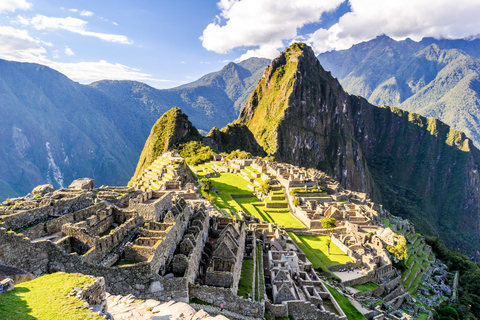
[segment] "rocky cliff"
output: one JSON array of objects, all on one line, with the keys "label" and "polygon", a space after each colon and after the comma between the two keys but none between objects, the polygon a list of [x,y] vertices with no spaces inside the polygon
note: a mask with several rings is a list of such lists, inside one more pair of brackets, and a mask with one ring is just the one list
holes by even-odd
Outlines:
[{"label": "rocky cliff", "polygon": [[382,203],[394,214],[411,219],[416,223],[419,230],[431,235],[440,235],[449,246],[473,250],[476,245],[470,240],[479,238],[479,219],[480,197],[478,190],[480,183],[478,168],[480,161],[480,153],[463,133],[452,129],[440,121],[390,107],[374,106],[361,97],[348,95],[331,75],[322,68],[310,47],[303,44],[293,44],[271,63],[260,80],[236,122],[247,126],[263,149],[280,161],[287,162],[300,166],[313,167],[326,171],[348,188],[366,192],[376,201]]}]

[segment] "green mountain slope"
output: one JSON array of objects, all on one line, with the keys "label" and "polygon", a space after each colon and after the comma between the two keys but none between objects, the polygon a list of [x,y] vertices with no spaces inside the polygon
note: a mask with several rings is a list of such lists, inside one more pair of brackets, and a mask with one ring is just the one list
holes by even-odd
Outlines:
[{"label": "green mountain slope", "polygon": [[38,184],[53,183],[55,187],[66,186],[74,179],[87,176],[95,178],[97,185],[125,185],[133,174],[138,157],[154,123],[163,113],[176,106],[183,108],[197,126],[207,132],[215,125],[223,127],[238,116],[238,107],[248,96],[269,60],[253,58],[237,64],[231,63],[218,72],[210,74],[192,84],[168,90],[158,90],[140,82],[128,81],[101,81],[88,86],[78,84],[52,69],[41,65],[0,60],[0,135],[0,199],[28,193]]},{"label": "green mountain slope", "polygon": [[366,192],[377,202],[381,203],[394,214],[411,219],[420,231],[432,235],[439,235],[450,246],[470,250],[478,249],[478,243],[471,239],[479,239],[480,197],[477,191],[480,183],[479,167],[480,152],[464,134],[433,118],[427,118],[392,107],[374,106],[361,97],[348,95],[342,88],[337,80],[324,70],[308,46],[301,44],[294,44],[273,60],[243,109],[236,123],[247,126],[263,149],[272,154],[279,160],[307,167],[315,167],[325,171],[348,188]]},{"label": "green mountain slope", "polygon": [[347,50],[328,52],[318,56],[320,62],[338,78],[345,90],[352,94],[362,95],[374,104],[383,104],[394,105],[403,109],[439,119],[459,130],[464,131],[476,144],[480,146],[480,124],[478,119],[480,114],[480,92],[479,88],[480,72],[480,39],[472,40],[437,40],[430,38],[426,38],[419,42],[415,42],[409,39],[402,41],[396,41],[386,36],[380,36],[373,40],[353,46]]},{"label": "green mountain slope", "polygon": [[149,136],[146,141],[132,179],[136,177],[158,157],[163,153],[171,149],[174,144],[194,140],[201,141],[203,138],[189,120],[187,115],[182,112],[180,108],[172,108],[159,118],[152,128]]}]

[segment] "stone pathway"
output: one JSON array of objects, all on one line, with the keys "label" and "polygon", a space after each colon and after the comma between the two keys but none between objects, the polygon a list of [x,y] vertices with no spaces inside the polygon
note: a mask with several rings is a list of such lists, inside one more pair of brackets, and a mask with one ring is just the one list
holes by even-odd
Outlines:
[{"label": "stone pathway", "polygon": [[[162,302],[150,299],[146,300],[136,300],[132,295],[122,296],[121,295],[115,296],[107,293],[107,312],[112,316],[108,319],[119,320],[179,320],[183,319],[190,320],[198,320],[202,319],[213,320],[226,320],[230,319],[222,315],[218,315],[213,317],[203,310],[201,310],[211,306],[201,306],[198,311],[191,306],[185,303],[172,301],[166,302]],[[243,317],[242,319],[255,319]],[[218,308],[218,314],[220,314],[220,310]]]}]

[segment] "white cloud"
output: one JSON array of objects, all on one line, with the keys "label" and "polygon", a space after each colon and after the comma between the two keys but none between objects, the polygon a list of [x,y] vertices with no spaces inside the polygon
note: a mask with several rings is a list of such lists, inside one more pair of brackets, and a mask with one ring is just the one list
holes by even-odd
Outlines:
[{"label": "white cloud", "polygon": [[8,26],[0,26],[0,56],[5,59],[25,61],[38,59],[48,51],[40,45],[41,41],[35,39],[29,35],[27,31],[13,28]]},{"label": "white cloud", "polygon": [[85,30],[88,22],[80,19],[71,17],[63,18],[49,17],[42,15],[37,15],[30,19],[19,16],[17,21],[23,24],[28,24],[32,26],[38,30],[52,30],[61,29],[65,30],[82,35],[87,36],[95,37],[105,41],[114,42],[124,44],[132,44],[133,42],[123,35],[110,34],[94,32],[89,31]]},{"label": "white cloud", "polygon": [[70,12],[78,12],[78,9],[77,9],[71,8],[73,9],[69,9]]},{"label": "white cloud", "polygon": [[[73,80],[86,83],[104,79],[113,79],[118,80],[122,79],[129,80],[134,80],[147,82],[153,84],[163,82],[175,82],[173,81],[153,78],[151,74],[144,73],[137,69],[133,68],[117,63],[112,63],[102,60],[95,62],[88,62],[68,63],[53,61],[47,58],[48,51],[41,45],[50,45],[52,44],[34,38],[28,34],[28,31],[17,29],[7,26],[0,26],[0,58],[15,61],[37,63],[48,66],[64,74]],[[59,58],[59,51],[55,49],[50,52],[54,59]],[[65,47],[65,54],[73,53],[69,47]]]},{"label": "white cloud", "polygon": [[65,48],[65,54],[70,55],[74,55],[74,53],[67,45]]},{"label": "white cloud", "polygon": [[311,35],[309,40],[318,52],[335,49],[345,49],[356,43],[371,39],[380,34],[385,34],[398,40],[409,37],[417,41],[424,37],[451,38],[462,38],[477,34],[480,30],[480,19],[477,18],[480,11],[480,2],[469,0],[424,0],[420,1],[416,0],[391,1],[379,0],[349,0],[352,12],[347,13],[340,18],[339,22],[328,29],[320,29]]},{"label": "white cloud", "polygon": [[24,0],[1,0],[0,3],[0,12],[4,12],[8,11],[13,12],[18,9],[23,10],[27,10],[33,5]]},{"label": "white cloud", "polygon": [[369,40],[381,34],[385,34],[398,40],[409,37],[415,40],[419,40],[424,37],[462,38],[480,34],[480,20],[478,16],[480,9],[480,0],[405,0],[401,1],[389,0],[348,0],[351,11],[340,17],[339,21],[328,29],[319,29],[311,34],[299,35],[299,29],[306,25],[321,22],[322,13],[334,11],[345,0],[293,0],[289,1],[267,0],[219,0],[217,5],[221,13],[205,28],[201,37],[202,44],[206,49],[219,53],[226,53],[235,48],[242,48],[247,51],[238,59],[242,60],[253,56],[272,58],[289,43],[293,41],[305,41],[312,45],[317,52],[335,49],[345,49],[356,43]]},{"label": "white cloud", "polygon": [[307,24],[320,21],[321,15],[325,12],[333,10],[339,6],[344,0],[297,0],[288,2],[275,0],[220,0],[217,5],[221,11],[220,16],[216,16],[216,21],[208,25],[200,38],[204,47],[209,50],[219,53],[226,53],[237,47],[254,47],[241,57],[246,58],[254,55],[272,58],[278,53],[278,49],[283,48],[283,41],[290,41],[298,36],[297,30]]},{"label": "white cloud", "polygon": [[89,17],[94,15],[94,13],[90,11],[82,10],[80,14],[81,16],[85,16]]}]

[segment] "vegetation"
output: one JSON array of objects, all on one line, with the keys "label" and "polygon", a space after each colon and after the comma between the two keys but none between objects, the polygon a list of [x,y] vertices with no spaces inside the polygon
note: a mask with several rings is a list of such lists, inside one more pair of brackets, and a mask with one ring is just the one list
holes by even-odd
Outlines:
[{"label": "vegetation", "polygon": [[207,191],[207,192],[210,191],[212,185],[212,181],[210,179],[206,178],[203,178],[199,180],[199,182],[201,186],[202,190]]},{"label": "vegetation", "polygon": [[398,260],[404,260],[408,257],[405,237],[401,235],[395,234],[394,237],[395,243],[396,241],[395,246],[388,246],[386,247],[387,251],[394,255]]},{"label": "vegetation", "polygon": [[243,259],[241,275],[240,281],[239,282],[237,295],[246,298],[252,297],[253,295],[253,289],[252,287],[253,281],[254,261],[251,259]]},{"label": "vegetation", "polygon": [[193,140],[188,142],[184,143],[177,144],[174,148],[178,150],[180,154],[185,160],[187,164],[195,166],[199,164],[210,160],[215,154],[215,153],[211,148],[200,141]]},{"label": "vegetation", "polygon": [[297,197],[296,197],[292,200],[292,204],[297,207],[300,205],[300,199]]},{"label": "vegetation", "polygon": [[76,297],[67,295],[76,287],[81,288],[93,283],[94,279],[80,274],[55,273],[42,276],[33,280],[16,285],[13,291],[2,294],[0,300],[0,313],[3,320],[25,320],[40,319],[45,320],[68,319],[103,319],[82,306],[84,302]]},{"label": "vegetation", "polygon": [[328,289],[334,298],[336,300],[347,317],[348,320],[366,320],[365,316],[356,309],[347,298],[343,296],[335,289],[326,284],[327,289]]},{"label": "vegetation", "polygon": [[288,233],[292,239],[306,255],[308,259],[312,264],[314,268],[321,268],[325,266],[328,266],[340,264],[344,264],[348,261],[352,262],[352,259],[342,251],[333,243],[331,243],[330,248],[330,253],[328,253],[327,241],[330,240],[330,236],[307,236],[297,235],[292,232],[288,232]]},{"label": "vegetation", "polygon": [[358,290],[363,293],[364,292],[370,291],[378,288],[380,286],[375,283],[371,282],[366,282],[368,283],[360,284],[356,284],[351,287],[357,290]]},{"label": "vegetation", "polygon": [[[458,291],[458,297],[457,302],[449,306],[452,308],[458,313],[459,319],[476,319],[480,318],[480,266],[472,261],[466,256],[459,252],[447,249],[437,238],[427,237],[426,240],[427,244],[431,246],[433,251],[438,259],[445,263],[448,267],[450,272],[460,271],[460,281],[459,285],[462,289]],[[439,314],[439,318],[444,317],[443,319],[449,319],[448,317],[455,319],[450,309],[447,310],[443,310],[446,305],[441,305],[437,310]]]},{"label": "vegetation", "polygon": [[331,217],[328,217],[320,219],[321,224],[323,229],[326,229],[332,231],[336,226],[336,219]]}]

